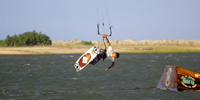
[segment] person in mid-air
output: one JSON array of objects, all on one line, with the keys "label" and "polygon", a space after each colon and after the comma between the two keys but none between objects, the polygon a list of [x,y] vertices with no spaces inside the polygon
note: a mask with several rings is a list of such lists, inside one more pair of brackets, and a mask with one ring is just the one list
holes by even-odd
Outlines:
[{"label": "person in mid-air", "polygon": [[100,48],[99,53],[96,58],[92,61],[89,63],[94,65],[102,58],[103,58],[103,62],[105,58],[109,58],[112,62],[111,66],[106,68],[105,71],[107,71],[114,66],[115,62],[115,58],[118,58],[119,57],[119,53],[115,52],[114,51],[108,39],[106,34],[102,34],[106,40],[106,42],[108,46],[107,50],[105,49],[106,50],[101,49]]}]

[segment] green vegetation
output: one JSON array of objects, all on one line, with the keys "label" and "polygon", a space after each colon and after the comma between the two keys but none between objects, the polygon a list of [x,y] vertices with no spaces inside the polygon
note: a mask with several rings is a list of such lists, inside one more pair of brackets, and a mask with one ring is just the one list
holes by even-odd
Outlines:
[{"label": "green vegetation", "polygon": [[81,43],[88,46],[93,45],[91,41],[82,41]]},{"label": "green vegetation", "polygon": [[15,47],[24,46],[28,46],[43,45],[51,45],[52,43],[52,42],[48,36],[44,34],[40,33],[42,32],[39,33],[34,30],[31,32],[26,32],[22,34],[11,36],[8,35],[7,38],[3,41],[4,40],[0,40],[0,46],[5,47]]}]

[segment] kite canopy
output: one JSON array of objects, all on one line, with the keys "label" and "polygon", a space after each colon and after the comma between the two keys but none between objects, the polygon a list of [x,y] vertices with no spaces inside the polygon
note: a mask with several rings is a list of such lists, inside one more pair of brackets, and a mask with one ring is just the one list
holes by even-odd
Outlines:
[{"label": "kite canopy", "polygon": [[182,91],[189,90],[196,91],[200,91],[200,73],[192,71],[185,69],[175,66],[166,66],[166,67],[160,79],[159,83],[158,83],[156,88],[161,89],[175,91]]}]

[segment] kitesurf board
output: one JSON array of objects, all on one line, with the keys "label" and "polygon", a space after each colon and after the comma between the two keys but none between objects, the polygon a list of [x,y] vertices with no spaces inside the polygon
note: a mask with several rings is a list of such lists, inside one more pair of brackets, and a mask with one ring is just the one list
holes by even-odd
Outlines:
[{"label": "kitesurf board", "polygon": [[78,73],[80,71],[87,66],[97,55],[99,52],[99,50],[97,46],[93,46],[95,47],[92,47],[86,52],[81,56],[80,57],[76,62],[74,65],[75,68]]}]

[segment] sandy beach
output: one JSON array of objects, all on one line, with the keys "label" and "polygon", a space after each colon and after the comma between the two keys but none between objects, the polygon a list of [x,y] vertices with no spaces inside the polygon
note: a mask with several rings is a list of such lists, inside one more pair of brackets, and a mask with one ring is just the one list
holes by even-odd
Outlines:
[{"label": "sandy beach", "polygon": [[[196,52],[200,52],[200,40],[187,40],[189,41],[183,40],[145,40],[141,41],[127,40],[113,40],[115,41],[110,41],[115,51],[121,53],[179,53]],[[23,47],[0,47],[0,54],[6,55],[10,55],[37,54],[67,54],[78,53],[82,53],[86,52],[89,48],[95,45],[99,46],[99,48],[105,48],[102,41],[92,41],[92,43],[91,45],[87,45],[83,44],[83,41],[75,40],[73,41],[53,41],[51,46],[43,46]]]},{"label": "sandy beach", "polygon": [[[54,47],[6,47],[4,48],[0,48],[0,54],[3,55],[20,55],[35,54],[78,54],[78,53],[80,54],[85,52],[90,48],[78,48],[80,49],[76,48],[70,49],[70,48]],[[126,50],[115,49],[117,50],[115,51],[122,52],[126,52]]]},{"label": "sandy beach", "polygon": [[88,50],[86,49],[72,49],[66,48],[50,47],[6,47],[4,48],[0,48],[0,54],[6,54],[10,55],[17,54],[15,55],[24,54],[64,54],[79,53],[83,53],[83,52]]}]

